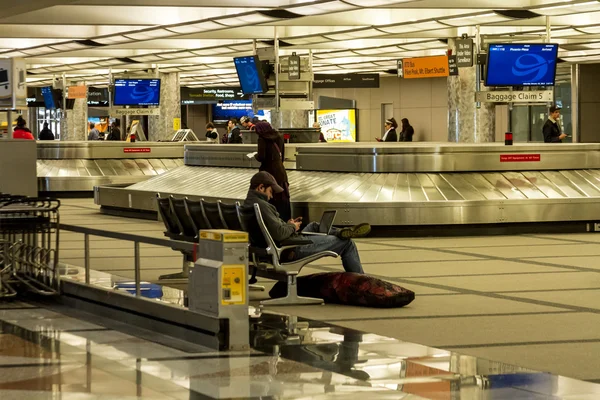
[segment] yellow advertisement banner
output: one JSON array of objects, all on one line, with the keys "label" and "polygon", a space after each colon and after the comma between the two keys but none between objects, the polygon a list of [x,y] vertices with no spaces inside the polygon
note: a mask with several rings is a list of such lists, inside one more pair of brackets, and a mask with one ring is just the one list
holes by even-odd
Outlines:
[{"label": "yellow advertisement banner", "polygon": [[344,109],[342,110],[316,110],[317,122],[321,125],[321,129],[327,142],[356,142],[356,109]]},{"label": "yellow advertisement banner", "polygon": [[403,77],[406,79],[429,78],[440,77],[449,77],[449,70],[448,55],[436,56],[402,59],[403,69]]}]

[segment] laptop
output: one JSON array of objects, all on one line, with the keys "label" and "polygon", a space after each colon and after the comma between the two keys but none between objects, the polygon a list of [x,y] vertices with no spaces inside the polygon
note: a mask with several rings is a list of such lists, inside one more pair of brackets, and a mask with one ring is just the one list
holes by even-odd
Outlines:
[{"label": "laptop", "polygon": [[308,232],[302,231],[301,234],[306,235],[329,235],[333,226],[334,222],[337,212],[337,210],[333,210],[329,211],[325,211],[322,216],[320,223],[319,232]]}]

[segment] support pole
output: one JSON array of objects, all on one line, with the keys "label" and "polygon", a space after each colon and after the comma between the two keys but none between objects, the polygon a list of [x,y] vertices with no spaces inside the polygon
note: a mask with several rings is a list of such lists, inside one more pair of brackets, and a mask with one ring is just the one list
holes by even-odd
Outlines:
[{"label": "support pole", "polygon": [[274,45],[275,67],[275,102],[276,100],[275,108],[276,112],[279,112],[280,101],[279,96],[279,73],[280,69],[279,58],[279,39],[277,25],[274,28]]}]

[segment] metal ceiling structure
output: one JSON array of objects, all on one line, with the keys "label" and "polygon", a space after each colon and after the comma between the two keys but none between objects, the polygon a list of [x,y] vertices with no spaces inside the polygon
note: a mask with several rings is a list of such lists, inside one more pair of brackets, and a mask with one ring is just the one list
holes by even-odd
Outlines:
[{"label": "metal ceiling structure", "polygon": [[180,72],[181,84],[187,86],[238,85],[232,57],[253,54],[253,39],[259,48],[271,45],[276,31],[280,41],[281,54],[306,54],[311,50],[314,56],[314,71],[319,73],[382,72],[395,68],[397,58],[444,54],[447,48],[446,39],[466,34],[474,37],[476,24],[486,41],[508,41],[541,42],[546,38],[546,25],[549,17],[552,41],[560,44],[559,57],[567,63],[600,62],[600,1],[578,0],[452,0],[261,0],[259,7],[251,0],[222,0],[216,3],[208,0],[31,0],[19,2],[5,0],[0,10],[0,57],[24,57],[28,62],[29,85],[41,85],[64,73],[68,79],[85,81],[91,84],[107,84],[110,69],[115,74],[156,69],[165,72]]}]

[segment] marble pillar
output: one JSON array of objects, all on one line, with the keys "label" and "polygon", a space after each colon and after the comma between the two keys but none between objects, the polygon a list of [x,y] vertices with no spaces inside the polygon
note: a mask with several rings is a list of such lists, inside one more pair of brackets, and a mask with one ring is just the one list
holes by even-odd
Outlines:
[{"label": "marble pillar", "polygon": [[[484,103],[478,108],[475,101],[476,85],[476,70],[477,66],[466,68],[459,68],[459,76],[448,76],[448,104],[449,116],[448,141],[460,143],[476,143],[493,142],[495,139],[495,105],[492,103]],[[456,54],[454,39],[449,39],[448,44],[450,49]],[[488,90],[481,83],[480,91]]]},{"label": "marble pillar", "polygon": [[86,98],[78,99],[74,99],[74,105],[72,110],[63,110],[63,117],[61,120],[61,132],[60,141],[83,141],[87,140],[88,133],[87,110],[87,95]]},{"label": "marble pillar", "polygon": [[160,116],[150,116],[148,119],[148,141],[171,140],[174,133],[173,124],[175,118],[181,118],[181,106],[179,73],[160,73],[161,85]]},{"label": "marble pillar", "polygon": [[272,125],[275,129],[288,128],[308,128],[308,110],[281,110],[281,109],[277,112],[274,110],[271,111],[271,121]]}]

